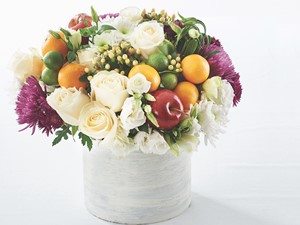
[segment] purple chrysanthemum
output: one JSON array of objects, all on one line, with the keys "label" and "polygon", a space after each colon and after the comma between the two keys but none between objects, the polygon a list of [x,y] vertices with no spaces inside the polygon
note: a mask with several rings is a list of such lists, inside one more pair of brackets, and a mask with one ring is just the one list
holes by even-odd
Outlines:
[{"label": "purple chrysanthemum", "polygon": [[18,124],[27,124],[27,126],[20,131],[24,130],[28,128],[32,128],[32,135],[35,132],[36,126],[48,135],[58,128],[62,126],[64,122],[63,121],[56,112],[56,111],[49,106],[46,100],[46,93],[42,89],[37,79],[33,75],[27,79],[27,80],[23,87],[22,87],[17,99],[16,106],[16,112],[18,116]]},{"label": "purple chrysanthemum", "polygon": [[115,18],[119,16],[119,13],[109,13],[107,14],[99,15],[99,19],[103,19],[102,20],[106,18],[106,17]]},{"label": "purple chrysanthemum", "polygon": [[[213,38],[212,37],[211,42],[208,46],[204,45],[199,51],[199,54],[205,57],[207,60],[210,66],[210,73],[209,77],[218,76],[219,76],[223,79],[226,79],[231,85],[234,91],[234,95],[235,95],[233,100],[234,106],[236,106],[240,100],[242,92],[242,87],[239,79],[240,77],[238,73],[236,73],[233,65],[231,60],[229,56],[224,50],[219,40]],[[212,55],[208,55],[214,51],[218,51],[218,53]]]}]

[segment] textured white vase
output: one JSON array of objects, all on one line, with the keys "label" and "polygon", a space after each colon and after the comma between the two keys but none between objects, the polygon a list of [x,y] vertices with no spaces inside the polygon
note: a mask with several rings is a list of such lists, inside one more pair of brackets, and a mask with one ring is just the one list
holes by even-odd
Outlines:
[{"label": "textured white vase", "polygon": [[125,224],[145,224],[158,222],[170,219],[179,215],[188,208],[191,202],[191,156],[186,153],[182,153],[178,158],[170,153],[163,155],[145,154],[139,151],[133,152],[121,159],[113,155],[109,150],[99,147],[94,147],[91,152],[84,151],[84,177],[85,203],[88,210],[91,214],[104,220]]}]

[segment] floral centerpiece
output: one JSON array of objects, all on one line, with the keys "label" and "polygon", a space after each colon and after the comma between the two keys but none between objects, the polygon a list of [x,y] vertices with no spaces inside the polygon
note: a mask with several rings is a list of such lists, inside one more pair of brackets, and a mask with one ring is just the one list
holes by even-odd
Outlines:
[{"label": "floral centerpiece", "polygon": [[201,139],[206,143],[214,143],[228,121],[227,116],[230,108],[237,105],[240,100],[242,90],[239,77],[228,55],[224,50],[219,40],[209,35],[203,22],[192,17],[169,15],[163,10],[158,13],[153,10],[149,12],[127,7],[116,14],[99,15],[92,6],[90,15],[82,13],[77,15],[69,22],[68,27],[50,31],[41,48],[15,53],[12,65],[14,73],[21,86],[16,103],[16,111],[19,124],[24,124],[25,128],[32,128],[32,135],[38,127],[45,135],[55,134],[53,145],[68,137],[77,136],[89,149],[98,142],[110,149],[118,156],[124,156],[133,151],[139,150],[145,153],[165,154],[168,150],[179,156],[180,150],[191,151],[196,149]]}]

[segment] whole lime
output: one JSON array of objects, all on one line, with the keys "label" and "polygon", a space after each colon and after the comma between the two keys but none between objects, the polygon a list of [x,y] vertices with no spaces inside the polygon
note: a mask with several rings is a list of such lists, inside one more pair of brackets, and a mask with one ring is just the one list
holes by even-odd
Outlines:
[{"label": "whole lime", "polygon": [[52,50],[54,51],[50,51],[44,56],[43,61],[45,65],[47,68],[52,70],[57,71],[63,66],[64,62],[64,58],[60,52],[56,51]]},{"label": "whole lime", "polygon": [[165,73],[161,75],[161,82],[164,87],[165,88],[171,90],[172,90],[177,86],[178,82],[178,78],[176,74],[172,73],[168,73],[170,72],[166,73]]},{"label": "whole lime", "polygon": [[42,71],[41,80],[47,85],[57,85],[58,83],[58,71],[55,71],[48,68],[46,68]]},{"label": "whole lime", "polygon": [[163,53],[159,52],[158,53],[154,53],[150,55],[146,63],[147,64],[151,66],[156,69],[156,70],[160,72],[166,70],[168,67],[169,63],[168,59]]},{"label": "whole lime", "polygon": [[175,52],[175,47],[170,41],[165,39],[161,45],[159,46],[158,47],[163,54],[166,55],[173,54],[171,53]]}]

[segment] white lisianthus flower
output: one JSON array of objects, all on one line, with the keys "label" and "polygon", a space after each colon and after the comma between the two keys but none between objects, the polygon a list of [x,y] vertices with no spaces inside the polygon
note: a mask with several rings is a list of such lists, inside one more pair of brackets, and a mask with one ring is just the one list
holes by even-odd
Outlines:
[{"label": "white lisianthus flower", "polygon": [[136,23],[135,23],[131,21],[126,18],[121,17],[117,17],[114,22],[113,26],[122,34],[124,39],[128,39],[129,36],[126,36],[131,34],[136,26]]},{"label": "white lisianthus flower", "polygon": [[133,139],[132,139],[128,137],[129,131],[123,128],[123,127],[120,121],[117,122],[119,123],[118,125],[116,135],[113,139],[108,142],[105,143],[105,147],[111,150],[113,154],[119,157],[124,157],[131,152],[136,151],[138,150],[138,146],[134,143]]},{"label": "white lisianthus flower", "polygon": [[78,49],[80,46],[82,38],[80,31],[70,30],[68,31],[71,33],[71,37],[70,35],[69,39],[75,49]]},{"label": "white lisianthus flower", "polygon": [[113,111],[107,108],[100,103],[101,102],[93,101],[84,106],[80,112],[79,123],[79,131],[92,138],[99,140],[104,139],[102,143],[108,143],[115,138],[117,131],[118,123],[116,115]]},{"label": "white lisianthus flower", "polygon": [[183,133],[181,137],[176,143],[177,144],[179,149],[189,152],[195,151],[200,143],[200,139],[199,138],[201,130],[201,127],[197,119],[193,119],[193,121],[192,126],[190,131],[186,133]]},{"label": "white lisianthus flower", "polygon": [[127,84],[128,78],[120,74],[115,71],[101,71],[95,75],[90,82],[91,86],[91,95],[94,100],[98,101],[105,106],[109,108],[115,112],[120,112],[124,102],[129,95],[127,91]]},{"label": "white lisianthus flower", "polygon": [[141,100],[137,99],[133,98],[135,97],[131,97],[126,99],[123,105],[122,110],[120,115],[120,119],[124,128],[127,130],[133,129],[138,127],[142,125],[146,122],[146,117],[141,107],[142,103]]},{"label": "white lisianthus flower", "polygon": [[222,80],[220,76],[216,76],[209,79],[208,79],[203,83],[202,87],[207,98],[217,104],[220,105],[224,106],[227,111],[231,107],[233,103],[234,93],[233,89],[227,80]]},{"label": "white lisianthus flower", "polygon": [[149,90],[151,86],[151,82],[148,81],[145,77],[145,76],[140,73],[137,73],[136,75],[130,78],[129,79],[127,85],[127,90],[130,95],[132,95],[135,93],[140,94],[147,93]]},{"label": "white lisianthus flower", "polygon": [[138,145],[140,150],[145,153],[147,154],[151,153],[155,154],[162,155],[169,151],[170,149],[169,145],[167,143],[163,137],[160,133],[156,131],[151,131],[153,132],[149,134],[145,132],[141,131],[139,132],[138,132],[134,138],[134,140],[137,144]]},{"label": "white lisianthus flower", "polygon": [[38,52],[36,48],[30,48],[29,50],[23,51],[20,50],[14,53],[12,57],[12,61],[10,63],[9,67],[12,71],[20,83],[25,83],[26,79],[31,76],[35,76],[38,80],[40,78],[42,71],[43,63],[42,58]]},{"label": "white lisianthus flower", "polygon": [[214,143],[218,138],[219,133],[224,133],[224,128],[226,125],[228,121],[226,108],[211,101],[207,101],[207,100],[208,99],[204,98],[199,102],[199,111],[197,119],[201,127],[201,129],[205,136],[205,144],[207,144],[209,140],[212,145],[216,145]]},{"label": "white lisianthus flower", "polygon": [[137,24],[138,23],[143,19],[141,10],[139,8],[135,7],[129,7],[122,9],[119,14],[121,16],[119,17],[125,18],[132,22]]},{"label": "white lisianthus flower", "polygon": [[96,35],[94,38],[94,42],[96,46],[102,46],[107,45],[114,46],[119,45],[119,43],[123,40],[123,36],[119,31],[115,30],[108,30],[110,31],[106,31],[99,35]]},{"label": "white lisianthus flower", "polygon": [[134,30],[131,36],[131,40],[130,41],[132,46],[136,49],[140,49],[142,54],[145,58],[148,58],[148,56],[156,51],[157,46],[158,46],[165,40],[163,26],[162,24],[157,22],[158,21],[150,21],[148,22],[144,22],[138,25]]},{"label": "white lisianthus flower", "polygon": [[65,122],[69,124],[74,126],[78,126],[79,124],[79,118],[80,112],[84,105],[85,105],[90,102],[90,99],[85,90],[85,89],[81,88],[78,90],[75,88],[69,88],[67,89],[63,87],[59,88],[56,88],[55,91],[48,96],[47,99],[48,104],[56,111],[63,120]]},{"label": "white lisianthus flower", "polygon": [[80,64],[90,69],[90,70],[94,70],[95,60],[95,59],[97,56],[96,54],[98,51],[96,47],[90,47],[92,48],[88,48],[82,49],[78,51],[77,52],[79,64]]}]

